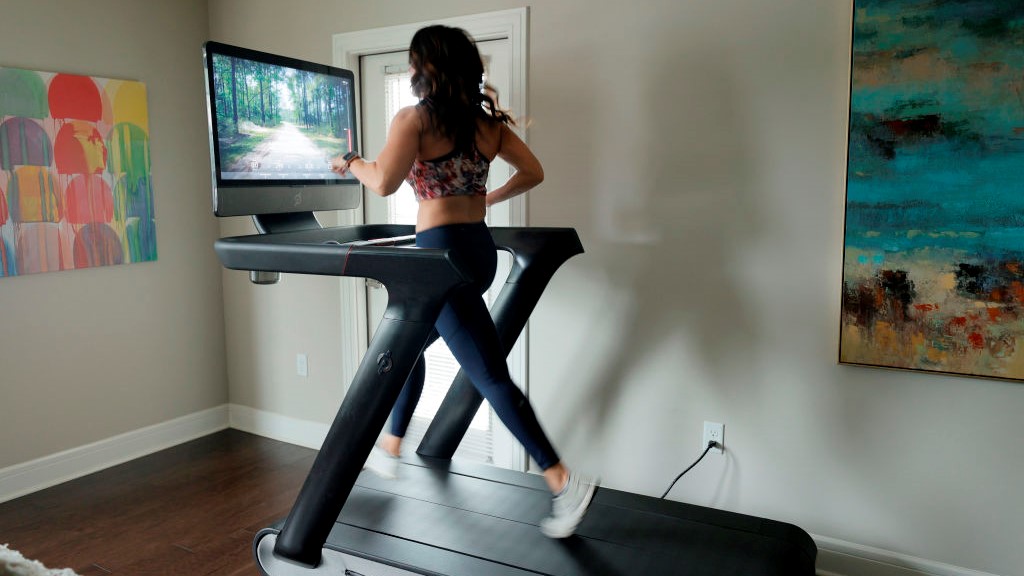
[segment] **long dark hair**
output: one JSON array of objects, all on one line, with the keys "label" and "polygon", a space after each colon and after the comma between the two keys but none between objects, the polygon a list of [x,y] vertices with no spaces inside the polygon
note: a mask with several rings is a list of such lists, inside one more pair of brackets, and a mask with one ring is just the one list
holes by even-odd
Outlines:
[{"label": "long dark hair", "polygon": [[413,71],[412,82],[413,91],[428,112],[432,126],[440,135],[454,140],[456,149],[463,150],[473,148],[478,127],[477,122],[481,117],[488,121],[514,124],[514,120],[509,114],[498,107],[494,88],[484,83],[484,68],[479,52],[473,40],[465,30],[441,25],[434,25],[420,29],[413,37],[409,51],[409,60]]}]

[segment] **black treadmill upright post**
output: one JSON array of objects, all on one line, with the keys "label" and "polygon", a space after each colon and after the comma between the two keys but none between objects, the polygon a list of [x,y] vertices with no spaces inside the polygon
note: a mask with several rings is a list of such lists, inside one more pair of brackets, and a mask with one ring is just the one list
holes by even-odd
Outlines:
[{"label": "black treadmill upright post", "polygon": [[220,239],[214,246],[225,267],[274,274],[278,271],[372,278],[381,282],[388,290],[388,304],[382,319],[290,513],[275,542],[274,555],[312,568],[320,564],[323,546],[392,407],[430,335],[448,291],[470,280],[457,256],[445,250],[399,248],[366,240],[366,234],[405,232],[405,227],[356,226],[323,229],[311,213],[254,216],[259,235]]},{"label": "black treadmill upright post", "polygon": [[463,267],[448,251],[406,249],[401,263],[374,258],[374,253],[391,254],[402,249],[362,245],[350,247],[345,256],[346,275],[373,278],[381,282],[388,291],[388,304],[382,319],[299,494],[283,526],[274,546],[275,555],[309,566],[320,564],[322,548],[350,493],[375,440],[413,367],[425,347],[448,291],[470,280]]},{"label": "black treadmill upright post", "polygon": [[434,319],[422,319],[440,313],[440,303],[435,307],[423,307],[420,320],[383,319],[354,378],[353,383],[334,420],[300,492],[279,534],[274,549],[275,555],[315,568],[320,563],[322,548],[350,493],[375,440],[426,342],[433,328]]},{"label": "black treadmill upright post", "polygon": [[[496,228],[491,229],[495,244],[513,255],[513,266],[503,287],[491,309],[491,313],[506,355],[510,352],[550,280],[559,267],[572,257],[584,251],[577,233],[573,228]],[[482,402],[482,398],[464,371],[460,370],[428,428],[416,452],[423,456],[445,459],[451,459],[469,427]]]}]

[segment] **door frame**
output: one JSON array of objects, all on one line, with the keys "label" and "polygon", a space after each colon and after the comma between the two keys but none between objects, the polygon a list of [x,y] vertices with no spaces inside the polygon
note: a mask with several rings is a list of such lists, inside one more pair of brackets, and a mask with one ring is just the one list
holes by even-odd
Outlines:
[{"label": "door frame", "polygon": [[[439,24],[463,28],[477,41],[508,39],[511,44],[510,81],[510,93],[501,95],[503,106],[527,118],[527,87],[528,7],[518,8],[436,20],[341,33],[332,36],[333,65],[354,72],[356,86],[361,86],[360,57],[369,55],[408,50],[409,42],[416,31],[425,26]],[[344,323],[352,328],[341,330],[342,356],[342,381],[346,387],[353,379],[360,360],[367,350],[367,307],[365,291],[361,283],[342,278],[341,293],[342,315],[355,321]],[[527,346],[528,324],[508,357],[510,374],[528,396]],[[526,226],[526,194],[508,200],[509,220],[511,226]],[[364,223],[362,210],[348,210],[338,214],[338,225],[351,225]],[[512,466],[516,469],[526,470],[528,462],[523,450],[514,450]],[[357,90],[357,131],[362,134],[361,90]],[[519,135],[528,142],[524,128]]]}]

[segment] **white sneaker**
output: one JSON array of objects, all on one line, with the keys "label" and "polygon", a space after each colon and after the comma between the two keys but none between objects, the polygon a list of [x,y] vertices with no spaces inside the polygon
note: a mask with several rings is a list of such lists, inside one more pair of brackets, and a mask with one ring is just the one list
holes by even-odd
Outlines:
[{"label": "white sneaker", "polygon": [[565,538],[571,536],[583,518],[590,504],[599,482],[596,478],[588,478],[571,472],[569,478],[562,492],[552,499],[552,515],[542,520],[540,524],[540,529],[543,534],[551,538]]},{"label": "white sneaker", "polygon": [[386,451],[378,446],[374,446],[364,464],[363,469],[367,469],[383,479],[393,479],[397,478],[399,458],[390,454]]}]

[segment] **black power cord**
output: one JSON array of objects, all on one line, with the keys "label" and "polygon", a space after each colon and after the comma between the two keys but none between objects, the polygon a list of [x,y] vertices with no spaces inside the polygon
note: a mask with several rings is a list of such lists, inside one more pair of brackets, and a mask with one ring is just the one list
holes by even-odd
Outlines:
[{"label": "black power cord", "polygon": [[660,498],[663,499],[667,496],[678,480],[701,461],[711,449],[719,446],[718,442],[711,440],[704,451],[699,458],[688,467],[675,478]]}]

